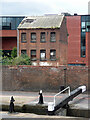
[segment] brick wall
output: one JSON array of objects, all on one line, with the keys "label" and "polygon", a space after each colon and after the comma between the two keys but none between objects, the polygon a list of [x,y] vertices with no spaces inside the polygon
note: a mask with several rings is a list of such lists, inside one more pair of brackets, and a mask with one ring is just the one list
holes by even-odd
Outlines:
[{"label": "brick wall", "polygon": [[44,91],[58,91],[60,87],[60,85],[64,85],[65,84],[64,81],[66,79],[66,84],[67,86],[70,85],[72,89],[73,89],[81,85],[87,85],[88,87],[88,68],[86,67],[67,67],[66,73],[66,77],[65,79],[65,75],[64,66],[56,67],[44,67],[36,66],[38,67],[32,66],[3,66],[2,71],[2,86],[3,90],[16,90],[35,91],[39,91],[41,88]]},{"label": "brick wall", "polygon": [[81,50],[80,52],[81,48],[81,16],[69,16],[65,17],[67,18],[67,27],[69,36],[68,37],[68,64],[86,64],[86,66],[88,66],[88,62],[86,61],[88,61],[88,57],[87,50],[88,49],[87,46],[88,48],[87,44],[88,40],[86,37],[86,57],[83,57],[82,59],[81,54]]},{"label": "brick wall", "polygon": [[[26,50],[27,52],[27,54],[30,58],[31,56],[31,50],[36,50],[36,56],[37,60],[32,62],[35,64],[33,64],[42,66],[42,63],[45,67],[46,65],[49,66],[54,66],[63,65],[67,65],[67,49],[68,45],[67,38],[67,32],[66,23],[66,19],[64,19],[60,28],[48,29],[50,28],[45,29],[41,28],[43,29],[23,29],[19,30],[19,45],[18,43],[19,47],[19,55],[21,55],[21,50]],[[46,50],[46,59],[45,61],[41,61],[40,58],[40,50]],[[56,50],[56,60],[52,61],[50,58],[50,50]],[[46,42],[42,43],[41,41],[40,43],[40,36],[41,32],[45,32],[45,38]],[[21,33],[26,33],[26,38],[27,42],[26,43],[22,43],[21,40]],[[56,40],[55,42],[51,42],[50,39],[50,34],[51,32],[55,32],[55,36]],[[31,42],[31,33],[36,33],[36,42],[34,43]]]},{"label": "brick wall", "polygon": [[17,47],[17,38],[15,37],[2,37],[2,49],[5,50],[11,50],[15,47]]},{"label": "brick wall", "polygon": [[0,30],[1,33],[2,31],[2,34],[0,34],[0,37],[17,37],[17,30]]}]

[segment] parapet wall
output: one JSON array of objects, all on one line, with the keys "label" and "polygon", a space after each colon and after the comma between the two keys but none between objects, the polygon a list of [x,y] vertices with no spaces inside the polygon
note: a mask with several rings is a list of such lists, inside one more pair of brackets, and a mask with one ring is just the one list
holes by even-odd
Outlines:
[{"label": "parapet wall", "polygon": [[72,90],[73,89],[80,86],[81,85],[86,85],[88,88],[88,67],[71,66],[64,68],[66,67],[65,66],[54,67],[56,66],[51,67],[49,66],[50,67],[32,66],[3,66],[2,69],[2,90],[6,90],[27,91],[39,91],[41,88],[44,91],[57,91],[59,90],[61,85],[71,86]]}]

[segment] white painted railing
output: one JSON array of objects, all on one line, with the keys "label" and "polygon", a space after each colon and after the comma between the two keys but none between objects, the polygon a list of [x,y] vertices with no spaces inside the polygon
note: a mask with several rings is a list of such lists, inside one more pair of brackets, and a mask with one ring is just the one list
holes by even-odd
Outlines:
[{"label": "white painted railing", "polygon": [[[49,102],[48,105],[48,111],[53,111],[56,105],[56,97],[65,91],[68,90],[68,94],[70,97],[70,87],[68,85],[68,87],[61,91],[55,95],[54,96],[54,101],[53,102]],[[60,101],[60,96],[59,98],[59,103]]]},{"label": "white painted railing", "polygon": [[54,96],[54,107],[56,104],[56,97],[67,90],[68,90],[68,94],[70,97],[70,87],[68,85],[68,87],[58,93]]}]

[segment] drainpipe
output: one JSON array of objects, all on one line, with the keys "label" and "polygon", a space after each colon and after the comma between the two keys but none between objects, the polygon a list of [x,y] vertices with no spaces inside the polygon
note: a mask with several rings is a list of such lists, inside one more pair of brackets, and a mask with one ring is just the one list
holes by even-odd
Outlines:
[{"label": "drainpipe", "polygon": [[64,68],[64,87],[66,87],[66,72],[67,68],[65,66]]},{"label": "drainpipe", "polygon": [[17,56],[19,56],[19,30],[17,28]]}]

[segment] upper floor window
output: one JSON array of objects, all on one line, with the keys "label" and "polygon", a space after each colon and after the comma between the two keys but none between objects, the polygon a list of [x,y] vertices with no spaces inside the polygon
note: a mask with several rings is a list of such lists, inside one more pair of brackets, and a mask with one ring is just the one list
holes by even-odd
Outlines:
[{"label": "upper floor window", "polygon": [[41,32],[40,41],[41,42],[46,42],[45,37],[45,32]]},{"label": "upper floor window", "polygon": [[31,42],[36,42],[36,33],[31,33]]},{"label": "upper floor window", "polygon": [[21,16],[15,17],[10,17],[6,16],[8,17],[2,16],[4,17],[0,17],[2,20],[2,30],[17,30],[17,28],[20,23],[24,17],[25,16],[19,17]]},{"label": "upper floor window", "polygon": [[50,60],[56,60],[56,50],[50,50]]},{"label": "upper floor window", "polygon": [[85,28],[86,24],[85,26],[85,22],[81,22],[81,28]]},{"label": "upper floor window", "polygon": [[51,32],[50,35],[50,41],[52,42],[56,42],[56,33],[55,32]]},{"label": "upper floor window", "polygon": [[22,43],[26,43],[27,42],[26,39],[26,33],[21,33],[21,41]]},{"label": "upper floor window", "polygon": [[42,61],[46,60],[46,50],[40,50],[40,60]]},{"label": "upper floor window", "polygon": [[36,60],[36,50],[31,50],[31,60],[34,61]]}]

